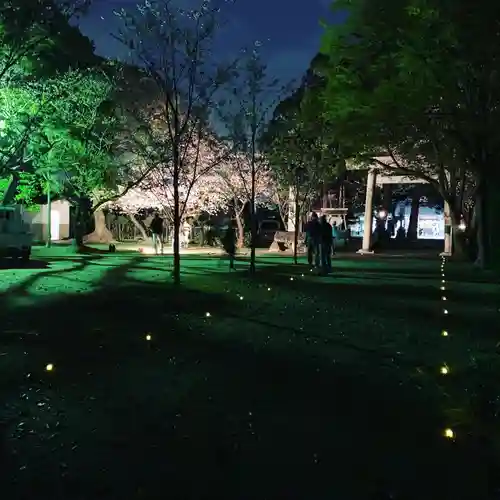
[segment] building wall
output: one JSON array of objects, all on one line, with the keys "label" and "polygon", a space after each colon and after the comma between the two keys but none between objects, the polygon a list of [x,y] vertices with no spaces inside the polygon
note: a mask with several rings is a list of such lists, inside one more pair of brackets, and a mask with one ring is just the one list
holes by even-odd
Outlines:
[{"label": "building wall", "polygon": [[[53,228],[52,233],[52,239],[58,239],[60,240],[69,238],[70,234],[70,205],[67,201],[61,200],[63,201],[54,201],[51,206],[52,218],[52,224]],[[47,237],[48,205],[40,205],[40,210],[36,212],[24,212],[24,220],[30,225],[35,241],[45,241]],[[59,230],[59,235],[57,235],[57,227]]]}]

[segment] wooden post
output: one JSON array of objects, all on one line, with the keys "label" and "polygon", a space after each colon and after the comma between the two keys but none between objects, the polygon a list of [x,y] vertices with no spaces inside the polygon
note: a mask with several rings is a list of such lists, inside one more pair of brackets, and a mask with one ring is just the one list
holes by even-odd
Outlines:
[{"label": "wooden post", "polygon": [[374,250],[371,250],[372,235],[373,227],[373,199],[376,182],[376,173],[375,169],[370,169],[367,179],[366,194],[365,205],[364,226],[362,248],[357,252],[361,254],[372,254]]}]

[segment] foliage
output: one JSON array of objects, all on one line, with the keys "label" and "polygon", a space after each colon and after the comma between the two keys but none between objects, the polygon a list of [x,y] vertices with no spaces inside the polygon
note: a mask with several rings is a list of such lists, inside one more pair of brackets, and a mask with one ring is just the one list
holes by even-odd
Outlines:
[{"label": "foliage", "polygon": [[98,58],[94,55],[92,43],[68,22],[83,12],[87,1],[20,0],[15,2],[5,0],[0,3],[0,123],[2,127],[0,141],[0,175],[7,176],[15,171],[21,177],[16,199],[25,203],[32,203],[46,190],[49,177],[43,164],[45,155],[53,148],[47,139],[51,128],[50,105],[61,99],[60,86],[68,67],[83,68],[97,64]]},{"label": "foliage", "polygon": [[[141,124],[145,141],[141,152],[145,162],[158,172],[156,179],[164,184],[163,191],[172,191],[174,231],[174,283],[180,283],[179,233],[182,216],[192,189],[197,180],[226,158],[229,151],[221,148],[213,132],[210,121],[212,109],[223,105],[221,91],[235,76],[234,63],[222,64],[216,61],[212,51],[220,18],[219,9],[205,1],[196,9],[187,10],[179,7],[171,0],[156,0],[137,5],[135,10],[124,9],[117,13],[122,24],[122,32],[116,37],[129,48],[134,62],[144,70],[144,77],[151,86],[152,103],[147,111],[136,118]],[[186,195],[180,191],[181,186],[187,186]],[[132,105],[131,113],[141,107]]]},{"label": "foliage", "polygon": [[290,85],[284,85],[277,79],[270,76],[267,68],[263,61],[259,50],[260,44],[256,43],[252,51],[247,52],[240,62],[239,69],[238,85],[233,89],[233,94],[229,106],[219,113],[227,131],[227,138],[236,151],[236,164],[240,170],[240,177],[244,180],[248,177],[249,184],[245,185],[249,194],[248,203],[250,210],[252,239],[250,265],[250,271],[255,272],[255,252],[258,230],[256,212],[257,188],[260,178],[265,178],[268,174],[268,160],[259,146],[265,133],[272,111],[285,93],[289,90]]},{"label": "foliage", "polygon": [[288,195],[290,186],[295,193],[295,203],[300,214],[318,196],[318,192],[322,186],[333,178],[343,166],[339,145],[335,140],[332,131],[313,118],[317,115],[317,96],[308,88],[311,84],[306,75],[301,86],[289,97],[280,102],[275,111],[271,122],[262,141],[269,161],[276,185],[280,187],[283,196]]},{"label": "foliage", "polygon": [[334,10],[347,10],[349,14],[346,24],[327,27],[322,49],[329,62],[319,69],[326,82],[323,94],[324,116],[334,124],[343,144],[353,159],[373,162],[391,171],[397,171],[426,180],[435,187],[450,205],[455,223],[459,220],[471,181],[476,181],[481,200],[491,200],[483,211],[489,213],[489,219],[483,221],[493,228],[495,191],[500,184],[500,172],[498,168],[500,129],[499,125],[500,99],[498,63],[500,57],[498,20],[500,12],[498,4],[482,1],[473,7],[466,1],[451,2],[444,0],[430,3],[424,0],[387,1],[347,0],[334,3]]},{"label": "foliage", "polygon": [[14,79],[23,79],[28,75],[38,78],[54,74],[69,67],[84,67],[95,64],[95,58],[92,43],[79,32],[77,28],[69,24],[69,19],[73,19],[85,11],[89,0],[0,0],[0,83]]}]

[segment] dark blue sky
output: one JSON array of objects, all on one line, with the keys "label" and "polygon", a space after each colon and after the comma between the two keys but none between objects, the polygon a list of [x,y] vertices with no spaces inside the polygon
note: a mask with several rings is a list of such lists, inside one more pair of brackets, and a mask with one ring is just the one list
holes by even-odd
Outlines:
[{"label": "dark blue sky", "polygon": [[[243,46],[249,46],[257,39],[265,44],[263,53],[268,64],[270,74],[286,81],[301,77],[319,48],[322,29],[319,25],[320,18],[330,18],[328,7],[330,0],[236,0],[235,5],[227,7],[225,16],[229,22],[222,34],[224,44],[236,51]],[[117,21],[112,11],[122,6],[132,6],[138,0],[94,0],[93,6],[86,18],[81,21],[80,26],[82,32],[94,40],[99,54],[110,57],[124,56],[124,47],[110,36],[110,32],[116,29]]]}]

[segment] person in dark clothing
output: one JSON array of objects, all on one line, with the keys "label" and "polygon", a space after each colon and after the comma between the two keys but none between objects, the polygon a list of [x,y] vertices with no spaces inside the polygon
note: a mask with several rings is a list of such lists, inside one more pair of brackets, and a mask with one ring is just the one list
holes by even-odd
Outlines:
[{"label": "person in dark clothing", "polygon": [[336,253],[336,246],[338,239],[339,231],[336,220],[334,221],[332,225],[332,254],[335,255]]},{"label": "person in dark clothing", "polygon": [[152,233],[152,240],[154,249],[157,256],[158,254],[158,248],[159,246],[162,255],[164,251],[163,232],[164,232],[163,228],[164,222],[162,218],[161,218],[157,212],[155,215],[150,225],[150,229]]},{"label": "person in dark clothing", "polygon": [[332,249],[333,241],[332,226],[327,220],[326,216],[324,215],[320,218],[321,240],[320,246],[321,260],[321,264],[323,272],[327,273],[331,272],[332,268]]},{"label": "person in dark clothing", "polygon": [[236,248],[236,233],[234,228],[232,224],[230,224],[227,229],[222,239],[222,243],[224,251],[225,251],[229,258],[230,269],[235,269],[234,260],[235,262]]},{"label": "person in dark clothing", "polygon": [[318,215],[314,212],[312,212],[310,221],[306,224],[305,231],[305,243],[307,247],[307,252],[308,262],[310,266],[316,267],[320,267],[320,254],[321,232],[321,228],[318,219]]}]

